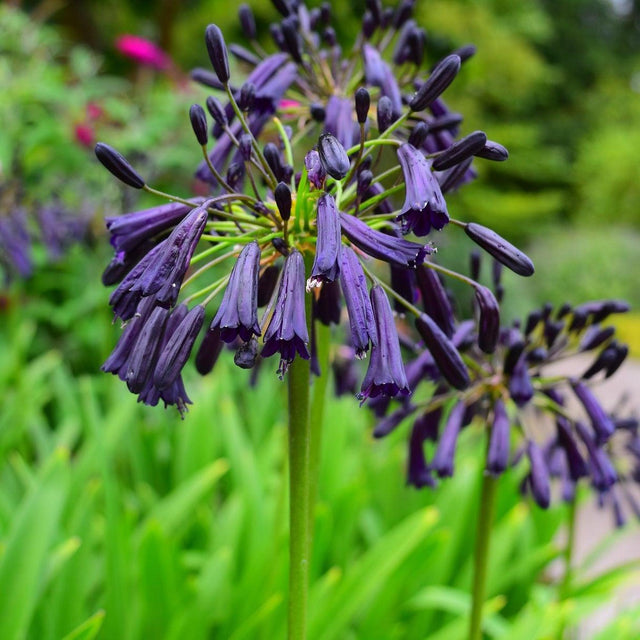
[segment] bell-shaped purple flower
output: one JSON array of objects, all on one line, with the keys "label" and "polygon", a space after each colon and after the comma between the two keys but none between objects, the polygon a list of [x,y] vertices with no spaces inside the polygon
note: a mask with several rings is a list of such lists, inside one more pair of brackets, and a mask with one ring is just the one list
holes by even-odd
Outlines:
[{"label": "bell-shaped purple flower", "polygon": [[190,260],[204,230],[208,216],[207,207],[208,203],[204,203],[186,216],[174,229],[167,239],[157,246],[162,248],[156,259],[149,264],[129,291],[133,293],[139,293],[143,296],[153,295],[160,305],[167,306],[173,306],[178,296],[184,276],[189,266]]},{"label": "bell-shaped purple flower", "polygon": [[371,288],[371,300],[375,320],[377,336],[377,344],[372,347],[371,356],[368,369],[362,384],[359,398],[363,402],[368,398],[374,398],[379,395],[394,396],[406,396],[411,393],[408,384],[400,350],[400,345],[391,307],[383,288],[379,284]]},{"label": "bell-shaped purple flower", "polygon": [[342,230],[345,236],[355,245],[370,256],[405,267],[414,268],[423,262],[425,257],[433,252],[431,245],[422,245],[405,240],[394,235],[390,235],[373,229],[353,215],[348,215],[341,212],[339,214]]},{"label": "bell-shaped purple flower", "polygon": [[359,260],[354,251],[349,246],[343,246],[340,253],[340,283],[345,299],[351,330],[351,342],[357,358],[364,358],[369,348],[369,343],[377,346],[377,335],[373,310],[369,296],[365,275]]},{"label": "bell-shaped purple flower", "polygon": [[407,483],[417,488],[421,488],[425,486],[435,487],[436,482],[433,476],[431,467],[427,464],[424,452],[424,441],[429,440],[435,441],[437,438],[439,424],[442,412],[441,408],[437,408],[430,412],[422,414],[415,421],[411,433],[409,441],[409,451],[407,475]]},{"label": "bell-shaped purple flower", "polygon": [[397,153],[403,172],[406,189],[406,198],[400,214],[397,219],[402,224],[402,229],[405,234],[411,232],[419,236],[427,235],[432,227],[440,231],[448,223],[449,219],[446,203],[439,184],[431,169],[431,164],[419,150],[406,143],[399,147]]},{"label": "bell-shaped purple flower", "polygon": [[508,465],[510,446],[510,420],[507,414],[505,406],[501,399],[497,399],[494,404],[493,420],[487,456],[487,462],[486,467],[488,472],[495,475],[498,475],[505,471]]},{"label": "bell-shaped purple flower", "polygon": [[594,487],[601,491],[606,491],[617,482],[617,475],[609,458],[606,453],[596,442],[589,431],[586,425],[576,420],[575,427],[578,434],[586,446],[588,451],[591,480]]},{"label": "bell-shaped purple flower", "polygon": [[259,276],[260,248],[257,242],[252,242],[243,248],[232,270],[225,293],[217,313],[210,325],[211,329],[219,328],[221,339],[228,343],[232,342],[239,336],[245,343],[254,335],[261,335],[257,314],[258,302],[258,282]]},{"label": "bell-shaped purple flower", "polygon": [[324,194],[318,199],[316,223],[317,230],[316,251],[311,273],[306,286],[307,292],[325,282],[332,282],[339,276],[339,259],[341,244],[341,229],[339,216],[334,197],[330,194]]},{"label": "bell-shaped purple flower", "polygon": [[425,266],[421,266],[416,269],[417,284],[421,295],[423,307],[428,315],[434,320],[447,337],[451,338],[454,334],[455,326],[453,310],[446,291],[436,271]]},{"label": "bell-shaped purple flower", "polygon": [[278,372],[281,378],[293,360],[297,352],[302,358],[309,359],[310,355],[308,349],[309,337],[306,320],[305,301],[305,274],[304,261],[300,252],[294,249],[286,259],[275,305],[273,315],[264,336],[264,345],[261,355],[267,357],[279,351],[281,358]]},{"label": "bell-shaped purple flower", "polygon": [[458,436],[462,427],[466,410],[466,406],[464,400],[459,400],[451,410],[447,418],[445,426],[439,440],[437,449],[431,464],[431,466],[437,473],[439,477],[452,477],[454,470],[454,457]]},{"label": "bell-shaped purple flower", "polygon": [[167,336],[168,339],[160,354],[155,368],[153,380],[156,387],[161,390],[169,388],[178,378],[191,352],[194,343],[204,321],[205,310],[203,306],[197,305],[186,314],[171,334]]}]

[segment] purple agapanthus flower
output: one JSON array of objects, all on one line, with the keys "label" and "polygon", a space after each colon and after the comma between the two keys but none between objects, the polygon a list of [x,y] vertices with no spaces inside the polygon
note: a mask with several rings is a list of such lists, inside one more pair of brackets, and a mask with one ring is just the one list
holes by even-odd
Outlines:
[{"label": "purple agapanthus flower", "polygon": [[419,236],[425,236],[430,232],[432,227],[438,230],[442,230],[449,220],[446,203],[437,180],[431,170],[431,164],[420,151],[411,145],[407,143],[399,147],[397,153],[403,173],[406,187],[406,200],[397,219],[402,225],[403,233],[413,233]]},{"label": "purple agapanthus flower", "polygon": [[400,350],[400,346],[391,307],[383,288],[379,284],[371,288],[371,300],[375,320],[377,336],[377,344],[372,347],[369,365],[358,396],[362,404],[368,398],[374,398],[380,395],[393,396],[406,396],[411,393],[408,383]]},{"label": "purple agapanthus flower", "polygon": [[341,245],[341,230],[339,217],[334,197],[330,194],[324,194],[319,199],[317,205],[317,215],[316,219],[317,235],[315,259],[312,268],[311,275],[307,282],[307,292],[325,282],[332,282],[338,277],[340,269],[339,260]]},{"label": "purple agapanthus flower", "polygon": [[281,358],[278,371],[281,378],[294,359],[296,354],[305,359],[310,359],[310,354],[308,349],[309,337],[306,320],[305,301],[305,274],[304,261],[301,253],[294,249],[286,259],[279,288],[272,318],[264,335],[264,346],[261,353],[262,357],[268,357],[279,351]]},{"label": "purple agapanthus flower", "polygon": [[246,342],[254,335],[259,336],[261,332],[257,317],[260,250],[258,243],[253,241],[242,250],[232,270],[225,293],[217,313],[211,323],[210,328],[220,330],[221,339],[228,343],[233,342],[237,337]]}]

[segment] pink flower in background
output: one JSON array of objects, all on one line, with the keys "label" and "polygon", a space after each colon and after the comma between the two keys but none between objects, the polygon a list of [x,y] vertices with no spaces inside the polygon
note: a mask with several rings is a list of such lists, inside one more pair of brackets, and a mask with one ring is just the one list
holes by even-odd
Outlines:
[{"label": "pink flower in background", "polygon": [[89,102],[86,106],[87,119],[91,120],[95,120],[101,118],[104,114],[104,109],[98,104],[94,102]]},{"label": "pink flower in background", "polygon": [[93,147],[94,143],[94,132],[92,128],[89,124],[85,123],[79,123],[75,125],[74,130],[75,138],[78,143],[83,146],[89,148]]},{"label": "pink flower in background", "polygon": [[144,38],[135,35],[125,34],[117,38],[116,43],[116,47],[120,53],[134,60],[140,64],[164,71],[169,69],[171,65],[171,59],[165,52],[152,42]]}]

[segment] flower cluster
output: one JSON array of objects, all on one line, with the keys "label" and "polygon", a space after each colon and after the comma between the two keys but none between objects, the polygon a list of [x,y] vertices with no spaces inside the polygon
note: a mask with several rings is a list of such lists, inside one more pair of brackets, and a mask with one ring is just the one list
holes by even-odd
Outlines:
[{"label": "flower cluster", "polygon": [[[494,261],[493,278],[495,294],[488,287],[477,286],[473,308],[479,320],[456,318],[440,279],[431,271],[418,271],[418,296],[426,314],[415,322],[421,340],[413,342],[408,334],[402,342],[412,346],[415,356],[407,367],[412,392],[422,381],[430,381],[435,391],[422,403],[408,399],[392,409],[388,400],[369,405],[380,419],[373,434],[384,437],[411,415],[414,419],[409,440],[408,483],[416,487],[435,486],[438,478],[453,476],[456,445],[460,432],[475,419],[487,429],[486,472],[498,476],[525,457],[529,468],[522,486],[543,509],[550,505],[552,477],[560,480],[562,498],[572,501],[578,480],[588,477],[603,503],[611,503],[621,523],[620,494],[627,499],[636,513],[640,512],[625,484],[640,480],[640,453],[637,420],[612,418],[601,406],[591,388],[592,381],[612,376],[625,360],[629,349],[615,338],[615,327],[603,324],[611,315],[628,311],[628,304],[617,300],[595,301],[572,307],[568,303],[557,309],[547,305],[530,313],[524,322],[502,327],[496,298],[502,298],[501,265]],[[579,354],[593,354],[591,364],[582,372],[563,361]],[[449,341],[465,361],[437,352]],[[568,408],[568,395],[573,396],[582,410],[576,411]],[[472,259],[472,276],[478,277],[479,262],[477,253]],[[428,461],[424,445],[433,441],[433,454]],[[574,373],[558,375],[558,369]]]},{"label": "flower cluster", "polygon": [[[239,7],[240,22],[251,49],[233,43],[228,49],[219,27],[207,26],[205,42],[213,70],[194,69],[192,78],[219,93],[191,107],[188,117],[204,157],[195,175],[209,187],[205,198],[182,198],[156,192],[116,150],[100,142],[95,153],[104,166],[128,186],[167,198],[171,203],[106,219],[115,255],[104,275],[105,284],[118,284],[109,300],[116,316],[127,324],[119,342],[103,369],[119,375],[142,402],[176,404],[182,412],[188,400],[180,375],[202,327],[205,332],[196,353],[196,367],[202,374],[211,370],[224,343],[236,348],[236,364],[249,369],[260,359],[278,354],[281,378],[295,358],[313,358],[314,321],[337,325],[342,319],[342,299],[348,316],[347,347],[357,359],[371,355],[358,395],[362,402],[410,395],[415,372],[405,368],[392,306],[416,315],[434,364],[451,384],[462,390],[472,382],[447,317],[446,304],[436,271],[457,276],[431,261],[435,243],[419,240],[449,226],[463,228],[468,236],[503,264],[524,277],[533,274],[533,263],[521,252],[488,228],[451,218],[445,196],[474,178],[473,159],[506,160],[507,150],[478,130],[460,138],[461,115],[451,112],[441,97],[475,49],[466,45],[425,71],[425,31],[412,19],[413,1],[404,0],[395,8],[384,8],[378,0],[370,0],[352,50],[342,50],[332,26],[329,4],[309,10],[302,1],[273,0],[282,18],[269,27],[278,52],[266,55],[258,42],[255,21],[248,5]],[[467,279],[476,292],[480,311],[479,348],[487,350],[498,338],[497,301],[485,287]],[[437,294],[442,316],[440,324],[414,306],[418,288],[425,298]],[[232,85],[227,51],[252,68],[243,84]],[[203,282],[220,265],[228,266],[223,276]],[[388,264],[388,278],[375,260]],[[217,305],[205,323],[210,303]]]}]

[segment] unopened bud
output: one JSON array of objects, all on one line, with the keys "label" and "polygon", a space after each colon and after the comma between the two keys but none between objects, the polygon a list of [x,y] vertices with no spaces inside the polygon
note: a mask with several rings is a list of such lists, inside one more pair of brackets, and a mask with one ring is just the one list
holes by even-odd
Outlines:
[{"label": "unopened bud", "polygon": [[227,50],[223,35],[218,26],[214,24],[207,25],[205,33],[205,42],[212,66],[221,83],[225,85],[229,82],[230,75]]},{"label": "unopened bud", "polygon": [[113,148],[105,143],[100,142],[95,145],[95,153],[99,161],[117,178],[127,185],[137,189],[141,189],[145,186],[145,182],[142,178],[122,155]]}]

